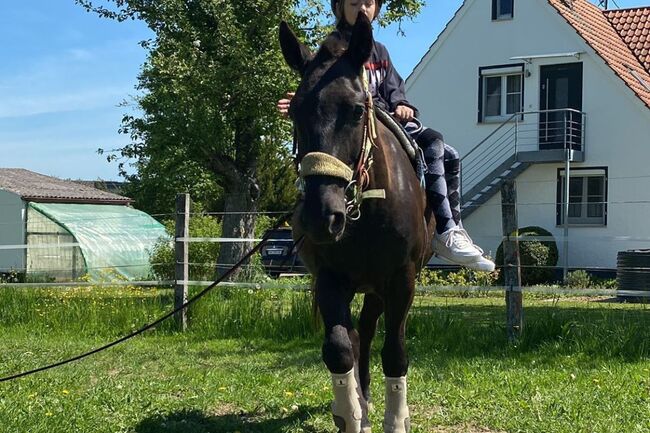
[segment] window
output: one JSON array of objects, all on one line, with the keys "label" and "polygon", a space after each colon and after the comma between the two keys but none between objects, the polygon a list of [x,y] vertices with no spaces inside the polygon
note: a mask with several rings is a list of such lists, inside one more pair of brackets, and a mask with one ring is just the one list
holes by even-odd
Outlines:
[{"label": "window", "polygon": [[523,111],[523,66],[518,66],[512,67],[496,67],[480,68],[480,80],[479,84],[480,90],[479,111],[480,115],[479,122],[503,121],[515,113]]},{"label": "window", "polygon": [[[607,207],[607,168],[591,169],[578,168],[570,171],[569,190],[569,203],[568,216],[570,225],[606,225]],[[564,225],[564,211],[565,177],[563,168],[558,170],[557,215],[557,225]]]},{"label": "window", "polygon": [[512,19],[514,15],[514,0],[492,0],[492,20],[503,20]]}]

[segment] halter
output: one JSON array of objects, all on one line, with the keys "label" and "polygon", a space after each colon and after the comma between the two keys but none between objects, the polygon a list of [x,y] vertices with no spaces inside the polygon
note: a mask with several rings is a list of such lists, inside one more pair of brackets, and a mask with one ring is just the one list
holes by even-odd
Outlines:
[{"label": "halter", "polygon": [[346,216],[349,220],[356,221],[361,217],[361,205],[364,199],[386,199],[385,189],[367,189],[370,182],[369,171],[373,163],[372,149],[377,146],[376,142],[377,136],[377,126],[372,95],[369,89],[369,84],[365,71],[361,70],[361,78],[366,96],[362,147],[354,170],[350,169],[348,165],[332,155],[321,152],[311,152],[305,155],[300,162],[299,176],[302,182],[306,176],[317,175],[324,175],[343,179],[348,183],[345,189],[346,205]]}]

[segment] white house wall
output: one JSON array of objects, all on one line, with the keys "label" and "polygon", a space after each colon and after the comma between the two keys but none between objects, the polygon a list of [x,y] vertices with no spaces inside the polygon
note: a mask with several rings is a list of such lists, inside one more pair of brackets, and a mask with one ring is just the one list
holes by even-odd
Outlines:
[{"label": "white house wall", "polygon": [[[17,195],[6,191],[0,190],[0,247],[10,245],[23,245],[25,242],[25,225],[24,220],[25,208],[22,199]],[[25,249],[0,249],[0,272],[6,272],[17,269],[21,270],[25,268]]]},{"label": "white house wall", "polygon": [[[569,263],[570,267],[615,268],[617,251],[650,247],[650,227],[647,223],[650,207],[650,111],[643,103],[545,0],[515,0],[515,16],[513,20],[492,22],[490,1],[468,0],[407,81],[407,95],[412,103],[418,107],[424,124],[442,132],[447,142],[457,148],[462,156],[492,132],[499,124],[478,124],[478,67],[523,63],[509,58],[517,56],[573,52],[584,52],[579,59],[572,57],[537,59],[525,67],[532,74],[524,80],[524,110],[531,111],[539,109],[540,66],[581,61],[583,65],[583,110],[586,114],[585,163],[572,163],[572,167],[608,167],[608,211],[606,227],[571,227],[569,237]],[[564,164],[536,164],[517,177],[519,226],[538,225],[550,230],[560,241],[564,229],[556,226],[557,170]],[[486,250],[494,253],[501,239],[500,199],[497,194],[464,222],[474,240]],[[559,247],[562,261],[562,244],[558,242]]]}]

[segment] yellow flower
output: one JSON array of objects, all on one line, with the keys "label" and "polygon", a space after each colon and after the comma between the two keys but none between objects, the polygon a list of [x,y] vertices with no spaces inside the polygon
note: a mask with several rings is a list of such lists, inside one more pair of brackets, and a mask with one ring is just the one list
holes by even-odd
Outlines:
[{"label": "yellow flower", "polygon": [[228,388],[221,386],[223,387],[219,387],[218,390],[221,391],[226,391],[227,389]]},{"label": "yellow flower", "polygon": [[62,392],[64,395],[68,395],[70,393],[67,389],[63,389],[65,390],[62,390]]},{"label": "yellow flower", "polygon": [[289,391],[285,391],[285,396],[289,397],[293,397],[294,395],[294,393]]},{"label": "yellow flower", "polygon": [[45,415],[49,417],[49,416],[53,416],[53,413],[48,411]]}]

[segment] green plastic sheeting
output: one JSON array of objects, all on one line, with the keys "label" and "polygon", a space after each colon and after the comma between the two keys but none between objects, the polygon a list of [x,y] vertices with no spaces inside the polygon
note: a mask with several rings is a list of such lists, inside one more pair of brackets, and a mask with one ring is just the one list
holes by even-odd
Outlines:
[{"label": "green plastic sheeting", "polygon": [[112,205],[37,203],[31,202],[30,207],[40,212],[69,231],[79,245],[86,264],[86,270],[92,281],[104,281],[114,279],[115,273],[128,280],[143,280],[151,274],[150,255],[156,242],[163,238],[170,238],[163,226],[148,214],[126,206]]}]

